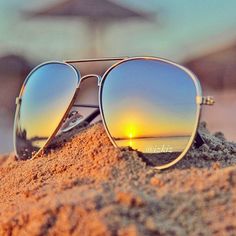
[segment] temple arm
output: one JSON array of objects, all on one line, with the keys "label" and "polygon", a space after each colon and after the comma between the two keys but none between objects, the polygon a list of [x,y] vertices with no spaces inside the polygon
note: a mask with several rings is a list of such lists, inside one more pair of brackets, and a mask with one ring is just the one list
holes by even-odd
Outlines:
[{"label": "temple arm", "polygon": [[[90,123],[98,116],[100,115],[100,111],[99,106],[95,105],[85,104],[87,105],[73,105],[74,107],[78,107],[93,108],[97,108],[96,110],[86,117],[84,117],[86,118],[82,121],[89,124]],[[205,143],[202,137],[198,131],[197,131],[195,139],[195,147],[199,148],[201,146]]]},{"label": "temple arm", "polygon": [[92,122],[96,117],[100,115],[100,110],[98,105],[84,104],[77,104],[73,105],[73,107],[77,107],[90,108],[95,108],[97,109],[90,114],[84,118],[83,122],[88,123],[88,124]]},{"label": "temple arm", "polygon": [[199,132],[197,131],[195,138],[195,147],[198,148],[204,144],[205,142]]}]

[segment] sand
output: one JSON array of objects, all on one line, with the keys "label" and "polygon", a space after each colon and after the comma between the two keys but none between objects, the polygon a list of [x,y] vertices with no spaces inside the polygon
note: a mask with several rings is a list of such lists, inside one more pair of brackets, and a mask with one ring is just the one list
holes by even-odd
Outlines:
[{"label": "sand", "polygon": [[100,122],[79,132],[75,130],[71,133],[55,140],[50,150],[33,160],[25,161],[16,161],[13,155],[5,156],[0,159],[0,235],[117,235],[121,236],[152,235],[236,235],[236,144],[227,142],[221,132],[214,135],[209,134],[203,123],[200,128],[201,132],[208,142],[198,149],[193,148],[183,160],[173,167],[164,171],[158,171],[146,164],[140,154],[130,149],[117,149],[112,146]]}]

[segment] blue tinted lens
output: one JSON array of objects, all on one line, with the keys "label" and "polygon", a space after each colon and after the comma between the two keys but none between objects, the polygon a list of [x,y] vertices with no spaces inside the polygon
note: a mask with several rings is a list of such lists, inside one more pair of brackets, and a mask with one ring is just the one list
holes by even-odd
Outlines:
[{"label": "blue tinted lens", "polygon": [[38,151],[43,148],[52,134],[56,131],[72,100],[76,90],[79,78],[78,74],[74,68],[66,64],[60,63],[49,63],[40,66],[31,73],[27,79],[22,89],[20,103],[16,112],[14,134],[14,143],[17,156],[21,159],[26,159],[30,158]]},{"label": "blue tinted lens", "polygon": [[131,146],[132,148],[147,154],[146,156],[157,165],[165,165],[175,160],[184,151],[191,141],[192,136],[195,134],[199,111],[196,101],[197,91],[197,82],[193,80],[189,73],[174,64],[158,60],[136,59],[124,62],[113,68],[105,77],[102,84],[101,101],[105,124],[114,142],[118,146]]}]

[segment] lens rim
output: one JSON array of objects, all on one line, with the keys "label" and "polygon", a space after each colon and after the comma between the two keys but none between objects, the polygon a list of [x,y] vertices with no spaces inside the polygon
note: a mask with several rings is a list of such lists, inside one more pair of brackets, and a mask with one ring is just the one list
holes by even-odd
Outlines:
[{"label": "lens rim", "polygon": [[[32,157],[27,159],[28,160],[33,159],[37,156],[41,154],[55,136],[59,130],[64,120],[68,115],[72,107],[76,97],[81,80],[81,76],[80,71],[76,69],[73,65],[70,64],[65,62],[55,61],[49,61],[42,63],[37,66],[31,70],[32,71],[28,74],[21,87],[19,95],[17,98],[18,102],[22,99],[24,90],[25,90],[27,83],[29,80],[32,74],[40,68],[47,65],[54,64],[66,65],[67,66],[74,72],[77,79],[77,84],[72,98],[66,110],[59,123],[54,131],[49,137],[46,142],[45,145],[32,155]],[[16,103],[16,109],[15,113],[13,131],[13,141],[14,151],[15,157],[19,160],[25,160],[20,157],[17,153],[16,144],[16,123],[20,108],[20,103]]]},{"label": "lens rim", "polygon": [[199,124],[201,113],[201,105],[199,101],[199,97],[202,97],[202,89],[200,83],[200,82],[195,74],[185,67],[169,60],[157,57],[129,57],[131,58],[126,58],[114,64],[106,70],[102,77],[100,82],[99,85],[99,102],[100,112],[103,124],[110,140],[114,146],[118,148],[119,146],[116,144],[111,135],[105,120],[105,116],[103,110],[102,98],[103,86],[106,79],[110,72],[114,69],[119,65],[130,61],[137,60],[146,60],[164,62],[180,69],[187,73],[194,83],[196,91],[196,110],[197,108],[196,114],[195,121],[193,129],[192,134],[186,147],[178,157],[169,163],[163,165],[157,166],[155,166],[155,169],[159,169],[159,170],[168,168],[172,166],[181,160],[186,154],[192,145],[195,139],[197,132]]}]

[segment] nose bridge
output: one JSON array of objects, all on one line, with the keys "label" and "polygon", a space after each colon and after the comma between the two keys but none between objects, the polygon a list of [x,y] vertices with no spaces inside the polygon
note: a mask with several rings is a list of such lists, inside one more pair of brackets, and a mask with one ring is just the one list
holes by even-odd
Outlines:
[{"label": "nose bridge", "polygon": [[98,85],[98,87],[101,81],[101,76],[96,74],[88,74],[83,76],[82,75],[80,82],[81,82],[89,78],[93,78],[91,77],[97,78]]}]

